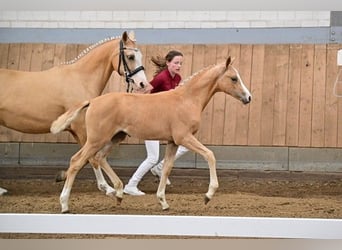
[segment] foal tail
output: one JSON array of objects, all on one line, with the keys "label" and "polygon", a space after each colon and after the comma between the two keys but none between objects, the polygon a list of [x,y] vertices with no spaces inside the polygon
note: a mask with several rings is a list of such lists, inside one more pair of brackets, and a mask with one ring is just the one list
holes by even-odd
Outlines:
[{"label": "foal tail", "polygon": [[90,101],[88,100],[70,109],[56,119],[52,124],[50,128],[51,133],[56,134],[66,129],[76,118],[83,109],[88,107],[90,103]]}]

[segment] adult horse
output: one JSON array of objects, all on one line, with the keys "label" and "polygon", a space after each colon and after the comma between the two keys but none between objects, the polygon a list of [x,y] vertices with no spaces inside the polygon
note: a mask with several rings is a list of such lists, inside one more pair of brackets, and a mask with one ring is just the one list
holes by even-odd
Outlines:
[{"label": "adult horse", "polygon": [[[67,128],[72,120],[79,116],[85,116],[87,140],[83,147],[72,157],[67,172],[60,172],[59,180],[66,180],[60,198],[62,212],[68,212],[68,201],[73,182],[78,172],[92,156],[101,159],[105,159],[113,145],[123,140],[127,135],[147,140],[167,140],[164,166],[157,193],[158,198],[163,210],[170,208],[165,197],[166,180],[170,173],[173,166],[174,158],[178,145],[182,145],[191,150],[201,155],[207,160],[210,171],[210,179],[209,188],[206,194],[206,203],[212,198],[218,187],[218,183],[216,171],[216,160],[213,153],[196,139],[194,135],[199,129],[202,111],[215,93],[220,91],[232,96],[246,104],[251,101],[251,94],[244,84],[238,72],[231,64],[231,60],[229,56],[226,62],[206,68],[191,77],[181,86],[174,90],[150,95],[145,95],[121,93],[110,93],[85,102],[68,111],[57,119],[51,126],[51,133],[57,133]],[[118,197],[122,196],[122,181],[115,175],[110,176],[115,187],[120,187],[116,191]],[[173,112],[164,112],[172,108]]]},{"label": "adult horse", "polygon": [[[130,33],[124,32],[121,37],[111,38],[103,40],[91,46],[85,50],[75,59],[65,64],[54,67],[48,70],[36,72],[27,72],[4,69],[0,69],[0,125],[22,132],[36,134],[50,132],[50,128],[51,124],[56,118],[74,105],[81,102],[95,97],[101,95],[113,71],[117,72],[125,78],[129,88],[134,87],[130,84],[134,83],[136,89],[144,88],[149,85],[142,64],[142,56],[136,45],[135,37],[133,32]],[[112,195],[115,191],[106,182],[96,160],[90,159],[91,164],[93,165],[99,189],[106,192],[107,195]],[[82,121],[75,121],[69,129],[76,141],[83,145],[86,140],[85,130]]]}]

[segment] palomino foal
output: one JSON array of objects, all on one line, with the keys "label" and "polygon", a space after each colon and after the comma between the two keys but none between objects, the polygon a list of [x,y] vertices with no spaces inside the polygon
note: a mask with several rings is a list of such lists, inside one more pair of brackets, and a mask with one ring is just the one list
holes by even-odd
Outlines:
[{"label": "palomino foal", "polygon": [[[68,111],[57,119],[51,126],[51,132],[56,133],[66,129],[73,120],[80,115],[85,116],[85,120],[87,135],[87,140],[83,147],[71,158],[69,169],[65,172],[61,173],[60,178],[66,180],[60,198],[62,212],[68,212],[68,201],[73,182],[78,172],[92,156],[101,161],[107,156],[113,144],[122,141],[127,135],[147,140],[164,140],[168,141],[166,149],[164,166],[157,193],[158,198],[163,210],[170,208],[165,197],[166,180],[170,173],[173,166],[174,158],[178,145],[182,145],[191,150],[201,155],[207,160],[210,171],[210,182],[205,202],[207,203],[213,196],[218,187],[218,181],[216,171],[216,160],[213,153],[196,139],[194,135],[199,129],[202,111],[216,92],[224,92],[246,104],[251,101],[251,94],[245,86],[238,72],[231,64],[231,59],[229,56],[226,62],[205,68],[191,77],[181,86],[174,90],[148,95],[120,93],[110,93],[85,102]],[[114,187],[121,187],[116,189],[117,197],[122,197],[122,185],[115,184],[121,180],[113,175],[110,179],[114,181]],[[166,112],[172,107],[173,112]]]}]

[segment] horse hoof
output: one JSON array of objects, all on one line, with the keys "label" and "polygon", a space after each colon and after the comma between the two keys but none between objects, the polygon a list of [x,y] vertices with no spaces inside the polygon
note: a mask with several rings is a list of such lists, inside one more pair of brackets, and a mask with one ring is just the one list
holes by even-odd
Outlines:
[{"label": "horse hoof", "polygon": [[114,195],[116,195],[116,191],[114,189],[114,191],[106,193],[107,196],[113,199],[117,196]]},{"label": "horse hoof", "polygon": [[57,182],[65,181],[66,177],[66,172],[64,171],[59,171],[61,172],[57,173],[55,180]]},{"label": "horse hoof", "polygon": [[164,211],[168,211],[169,209],[169,205],[168,204],[164,204],[163,206],[162,204],[162,210]]},{"label": "horse hoof", "polygon": [[67,211],[62,211],[62,214],[70,214],[70,210],[65,210]]},{"label": "horse hoof", "polygon": [[117,201],[117,205],[120,206],[122,202],[122,199],[124,198],[120,197],[116,197]]},{"label": "horse hoof", "polygon": [[210,201],[210,197],[209,199],[206,195],[204,199],[205,205],[208,205],[206,204]]}]

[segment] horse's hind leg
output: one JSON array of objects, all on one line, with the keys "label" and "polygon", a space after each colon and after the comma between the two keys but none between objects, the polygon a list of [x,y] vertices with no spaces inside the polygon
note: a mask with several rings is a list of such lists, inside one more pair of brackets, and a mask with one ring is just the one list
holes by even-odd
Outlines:
[{"label": "horse's hind leg", "polygon": [[116,190],[107,183],[101,170],[103,164],[93,158],[92,157],[89,161],[94,171],[95,176],[97,181],[97,186],[99,190],[105,192],[107,196],[114,197],[116,192]]},{"label": "horse's hind leg", "polygon": [[[101,166],[100,166],[98,161],[92,157],[89,161],[89,162],[93,169],[96,178],[98,190],[105,192],[107,196],[114,197],[115,193],[115,189],[114,189],[109,185],[105,179],[101,170]],[[85,130],[86,132],[85,125],[84,127],[85,122],[83,116],[79,119],[74,121],[71,126],[73,128],[68,132],[70,132],[78,143],[83,146],[85,144],[87,136]]]},{"label": "horse's hind leg", "polygon": [[177,152],[178,146],[172,142],[168,142],[165,153],[164,161],[164,165],[162,169],[162,176],[161,176],[157,192],[157,197],[159,201],[162,206],[162,209],[165,210],[169,209],[169,206],[166,200],[165,193],[167,180],[170,173],[172,169],[176,152]]},{"label": "horse's hind leg", "polygon": [[108,163],[106,157],[104,157],[100,159],[100,162],[101,166],[112,182],[114,186],[116,193],[117,202],[120,206],[123,196],[123,184],[121,180],[113,170],[109,164]]}]

